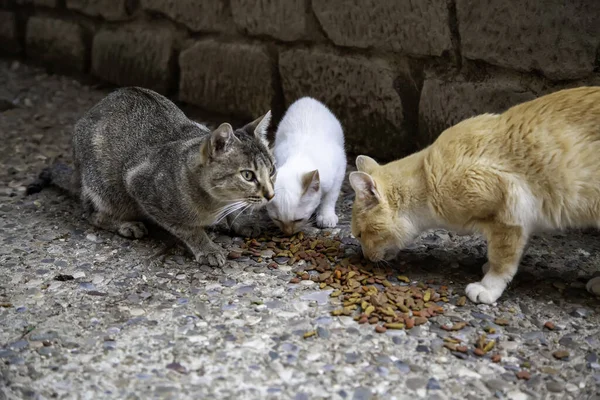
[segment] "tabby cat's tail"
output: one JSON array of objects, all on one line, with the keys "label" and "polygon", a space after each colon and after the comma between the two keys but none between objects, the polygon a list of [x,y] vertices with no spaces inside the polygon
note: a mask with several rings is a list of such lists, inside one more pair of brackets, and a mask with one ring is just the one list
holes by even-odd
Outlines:
[{"label": "tabby cat's tail", "polygon": [[30,195],[38,192],[51,185],[59,188],[65,191],[69,194],[75,197],[79,196],[79,188],[73,184],[73,176],[74,172],[73,169],[65,164],[57,163],[49,167],[44,168],[37,178],[27,186],[26,195]]}]

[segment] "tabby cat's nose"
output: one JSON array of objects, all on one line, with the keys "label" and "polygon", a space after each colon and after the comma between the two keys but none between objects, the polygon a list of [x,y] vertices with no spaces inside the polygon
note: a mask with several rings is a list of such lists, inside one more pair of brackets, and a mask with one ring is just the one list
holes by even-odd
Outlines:
[{"label": "tabby cat's nose", "polygon": [[264,197],[269,201],[271,201],[274,197],[274,193],[272,192],[267,192],[263,193]]}]

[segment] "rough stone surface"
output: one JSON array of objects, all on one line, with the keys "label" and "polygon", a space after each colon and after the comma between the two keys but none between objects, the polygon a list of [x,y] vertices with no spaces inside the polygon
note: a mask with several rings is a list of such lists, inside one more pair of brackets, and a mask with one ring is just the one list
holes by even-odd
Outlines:
[{"label": "rough stone surface", "polygon": [[290,104],[302,96],[311,96],[325,103],[336,115],[340,120],[345,132],[348,150],[355,153],[375,154],[381,159],[397,157],[406,152],[409,140],[403,125],[403,108],[401,98],[394,88],[394,73],[384,61],[359,57],[343,57],[319,51],[301,50],[289,50],[281,53],[279,63],[281,78],[286,104]]},{"label": "rough stone surface", "polygon": [[272,0],[231,0],[232,14],[236,25],[250,35],[268,35],[281,40],[290,41],[303,39],[306,34],[307,17],[306,12],[306,0],[290,0],[286,1]]},{"label": "rough stone surface", "polygon": [[167,16],[177,22],[183,24],[193,31],[198,32],[202,31],[211,32],[222,32],[231,31],[233,27],[233,22],[228,2],[221,0],[205,0],[201,1],[195,0],[141,0],[143,8],[149,11],[161,13]]},{"label": "rough stone surface", "polygon": [[96,34],[93,41],[92,54],[92,73],[105,80],[118,85],[126,86],[130,85],[146,87],[161,93],[167,93],[173,85],[174,64],[172,58],[173,37],[171,30],[155,29],[132,29],[113,31],[102,31]]},{"label": "rough stone surface", "polygon": [[313,1],[312,5],[316,15],[328,37],[336,44],[342,46],[366,48],[376,48],[403,52],[410,54],[439,56],[452,48],[447,1],[440,0],[423,0],[419,1],[409,0],[330,0],[326,1]]},{"label": "rough stone surface", "polygon": [[502,112],[514,105],[533,99],[536,95],[524,87],[517,81],[505,79],[495,79],[479,82],[453,81],[446,81],[439,79],[427,79],[424,83],[422,90],[419,108],[419,144],[423,146],[433,142],[442,131],[467,118],[488,112],[495,113]]},{"label": "rough stone surface", "polygon": [[17,28],[16,17],[14,13],[0,10],[0,50],[7,53],[15,54],[21,52],[21,46],[18,39],[17,34]]},{"label": "rough stone surface", "polygon": [[36,6],[41,6],[55,8],[58,4],[58,0],[17,0],[15,4],[23,5],[27,5],[32,4]]},{"label": "rough stone surface", "polygon": [[86,69],[86,55],[87,51],[83,38],[83,32],[80,26],[74,23],[51,18],[39,17],[32,17],[27,21],[26,36],[26,52],[28,57],[51,66],[55,66],[67,70],[82,72]]},{"label": "rough stone surface", "polygon": [[494,0],[483,2],[473,2],[469,0],[457,0],[457,12],[463,56],[470,59],[483,60],[496,65],[527,71],[541,71],[551,79],[570,79],[582,77],[592,73],[600,40],[600,16],[597,0],[586,0],[574,2],[555,0],[544,1]]},{"label": "rough stone surface", "polygon": [[206,110],[221,113],[232,113],[245,118],[256,118],[264,114],[271,109],[273,96],[272,71],[272,62],[269,56],[263,48],[258,46],[241,44],[225,44],[210,40],[196,43],[191,47],[181,53],[179,60],[181,72],[180,87],[180,99],[201,107]]},{"label": "rough stone surface", "polygon": [[[481,267],[485,260],[485,243],[479,236],[460,236],[439,229],[425,233],[390,264],[412,281],[426,282],[433,287],[448,286],[449,303],[444,303],[445,313],[412,330],[375,333],[372,324],[359,325],[349,317],[333,317],[329,312],[342,306],[340,300],[312,296],[318,285],[288,284],[300,265],[283,265],[269,270],[270,260],[247,257],[229,261],[220,269],[197,264],[187,253],[174,252],[155,262],[143,262],[165,246],[158,235],[132,241],[93,227],[84,220],[79,203],[53,188],[24,198],[25,186],[52,160],[60,156],[69,164],[72,126],[81,115],[108,93],[57,75],[48,75],[40,69],[0,60],[0,99],[10,100],[15,107],[0,112],[0,316],[0,398],[13,399],[324,399],[542,399],[555,400],[596,399],[600,386],[600,366],[588,355],[600,349],[600,300],[587,294],[583,284],[600,266],[599,231],[557,233],[533,237],[513,282],[495,305],[454,305],[468,283],[481,279]],[[346,179],[338,204],[340,225],[330,233],[341,236],[346,255],[356,254],[360,249],[350,234],[350,210],[354,197]],[[473,354],[474,345],[485,330],[502,360],[496,363]],[[214,231],[210,234],[228,250],[237,248],[243,239]],[[439,345],[448,336],[464,342],[467,353],[452,352]],[[461,321],[467,322],[463,330],[448,332],[440,327]],[[551,353],[566,347],[570,358],[557,361]],[[529,371],[529,381],[515,379],[521,370]],[[558,326],[553,332],[542,327],[547,320]],[[585,318],[570,315],[571,311],[586,309]],[[317,334],[304,340],[304,332],[315,330]],[[312,235],[320,231],[311,227],[305,233]],[[532,335],[546,340],[526,341]],[[500,319],[508,325],[493,324]]]},{"label": "rough stone surface", "polygon": [[66,0],[66,8],[78,11],[84,14],[96,17],[99,16],[108,20],[121,20],[129,18],[135,11],[139,1],[137,0]]}]

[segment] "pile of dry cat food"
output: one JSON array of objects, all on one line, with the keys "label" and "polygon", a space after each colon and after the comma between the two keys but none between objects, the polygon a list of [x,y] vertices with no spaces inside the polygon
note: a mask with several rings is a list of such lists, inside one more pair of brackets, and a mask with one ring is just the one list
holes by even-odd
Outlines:
[{"label": "pile of dry cat food", "polygon": [[[298,283],[302,280],[311,280],[319,284],[320,289],[333,290],[331,297],[341,300],[341,307],[332,311],[333,316],[352,316],[360,324],[373,324],[376,332],[382,333],[389,329],[410,329],[417,325],[425,324],[429,318],[445,312],[440,304],[448,302],[448,288],[442,285],[436,289],[423,282],[413,283],[404,275],[396,276],[399,271],[374,265],[356,255],[345,257],[345,250],[339,237],[324,236],[309,238],[300,233],[289,238],[271,238],[249,239],[242,245],[243,253],[230,255],[231,259],[242,255],[252,256],[261,261],[265,250],[273,250],[273,260],[284,261],[289,265],[300,264],[297,276],[291,279],[290,283]],[[464,305],[466,299],[463,297],[458,300],[457,305]],[[269,268],[278,268],[277,262],[270,262]]]}]

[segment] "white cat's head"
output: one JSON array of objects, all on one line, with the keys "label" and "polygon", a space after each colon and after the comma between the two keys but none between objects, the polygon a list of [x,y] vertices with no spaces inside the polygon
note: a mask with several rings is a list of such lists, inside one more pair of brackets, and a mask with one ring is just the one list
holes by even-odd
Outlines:
[{"label": "white cat's head", "polygon": [[309,224],[310,219],[319,205],[321,200],[321,192],[319,172],[315,170],[303,173],[290,173],[284,167],[278,171],[275,186],[275,196],[271,202],[267,205],[267,211],[269,216],[282,232],[286,235],[291,235],[302,230],[305,226]]}]

